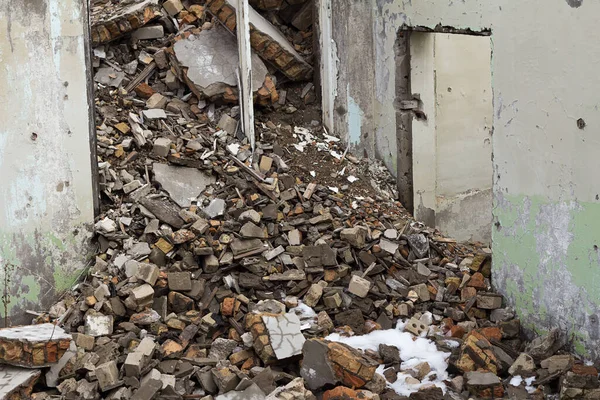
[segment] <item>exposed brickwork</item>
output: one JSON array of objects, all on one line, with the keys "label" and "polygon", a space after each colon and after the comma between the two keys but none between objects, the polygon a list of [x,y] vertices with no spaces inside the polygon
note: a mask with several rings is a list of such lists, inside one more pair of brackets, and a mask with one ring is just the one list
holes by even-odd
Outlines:
[{"label": "exposed brickwork", "polygon": [[277,360],[272,346],[271,345],[267,329],[262,319],[262,315],[272,315],[270,314],[249,314],[246,315],[245,321],[246,329],[250,331],[254,338],[254,348],[257,354],[266,365]]},{"label": "exposed brickwork", "polygon": [[22,339],[12,339],[0,337],[0,362],[11,365],[27,367],[39,367],[48,366],[55,363],[59,360],[69,347],[71,339],[41,340],[39,342]]},{"label": "exposed brickwork", "polygon": [[359,351],[351,347],[341,343],[333,342],[328,342],[328,357],[330,362],[337,377],[345,386],[359,388],[363,386],[367,383],[372,380],[378,365],[375,361],[366,357]]},{"label": "exposed brickwork", "polygon": [[[134,11],[128,12],[128,8],[124,8],[121,12],[114,13],[109,15],[117,15],[106,19],[104,18],[105,14],[95,13],[92,11],[92,20],[91,33],[92,45],[95,46],[109,42],[116,39],[125,34],[127,34],[161,16],[160,5],[149,2],[141,8],[131,7]],[[101,11],[106,12],[106,10]]]}]

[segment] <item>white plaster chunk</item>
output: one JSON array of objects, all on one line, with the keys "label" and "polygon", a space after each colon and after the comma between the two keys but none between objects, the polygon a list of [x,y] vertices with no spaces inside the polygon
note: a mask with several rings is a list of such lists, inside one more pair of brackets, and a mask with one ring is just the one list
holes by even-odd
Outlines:
[{"label": "white plaster chunk", "polygon": [[112,315],[104,315],[100,313],[92,311],[91,311],[86,314],[85,319],[84,333],[95,337],[108,335],[112,334],[113,330],[114,319]]},{"label": "white plaster chunk", "polygon": [[287,313],[276,317],[270,316],[261,316],[269,333],[270,341],[275,353],[276,357],[281,360],[296,355],[301,354],[305,339],[301,331],[301,324],[297,315],[293,313]]},{"label": "white plaster chunk", "polygon": [[[189,68],[187,74],[189,79],[209,96],[223,93],[226,86],[236,87],[238,81],[236,72],[239,66],[239,56],[236,42],[234,37],[222,27],[217,25],[209,30],[204,30],[197,35],[192,35],[186,39],[177,41],[173,47],[177,58],[182,65]],[[265,65],[257,55],[252,53],[252,90],[256,92],[262,85],[268,72]]]},{"label": "white plaster chunk", "polygon": [[215,182],[215,178],[202,172],[195,168],[178,167],[157,163],[153,163],[153,169],[155,180],[161,184],[163,188],[167,191],[172,199],[181,207],[189,207],[191,204],[191,199],[195,199],[209,185]]}]

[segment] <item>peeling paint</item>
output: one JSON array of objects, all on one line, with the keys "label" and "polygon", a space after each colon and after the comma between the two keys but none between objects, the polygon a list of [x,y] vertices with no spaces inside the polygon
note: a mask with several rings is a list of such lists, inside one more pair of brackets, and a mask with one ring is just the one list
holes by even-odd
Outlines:
[{"label": "peeling paint", "polygon": [[575,200],[553,201],[541,196],[507,196],[497,192],[494,214],[501,227],[498,231],[494,228],[493,239],[494,284],[506,295],[509,302],[514,305],[528,332],[536,333],[557,325],[573,336],[573,347],[582,356],[592,359],[600,358],[597,316],[600,312],[600,292],[597,287],[600,282],[600,260],[598,248],[597,222],[600,218],[600,203],[579,202]]}]

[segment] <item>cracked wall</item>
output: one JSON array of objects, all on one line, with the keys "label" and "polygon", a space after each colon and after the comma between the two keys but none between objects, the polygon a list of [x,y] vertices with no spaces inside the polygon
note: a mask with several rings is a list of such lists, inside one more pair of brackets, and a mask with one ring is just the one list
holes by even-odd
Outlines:
[{"label": "cracked wall", "polygon": [[[597,25],[596,16],[600,11],[600,3],[580,0],[557,0],[549,2],[422,0],[370,0],[370,6],[345,4],[348,8],[333,18],[359,32],[370,29],[371,47],[362,51],[372,55],[373,77],[370,83],[369,102],[360,104],[364,117],[363,126],[371,126],[376,137],[394,138],[396,133],[395,86],[395,59],[394,48],[399,28],[415,27],[421,30],[439,30],[443,27],[476,32],[491,30],[492,48],[493,127],[492,142],[494,179],[492,193],[494,200],[492,238],[494,258],[494,282],[516,308],[528,331],[542,332],[558,324],[572,335],[574,349],[585,357],[598,359],[600,294],[595,285],[600,279],[599,255],[600,230],[595,222],[600,216],[600,187],[594,175],[600,165],[597,127],[600,123],[597,91],[600,81],[596,66],[600,58],[600,47],[589,37]],[[338,88],[352,87],[354,79],[363,82],[367,77],[351,63],[340,64],[337,82]],[[342,48],[338,42],[338,55],[342,61],[348,46],[357,46],[360,39],[350,36]],[[346,19],[357,8],[369,9],[371,14],[364,18]],[[335,127],[342,136],[347,134],[342,123]],[[336,100],[340,104],[346,104],[345,94]],[[585,128],[579,129],[577,120],[585,120]]]},{"label": "cracked wall", "polygon": [[70,288],[86,265],[94,213],[92,162],[94,146],[89,85],[86,69],[89,51],[86,40],[88,27],[87,3],[82,0],[51,0],[31,1],[8,0],[0,2],[0,161],[0,295],[8,295],[9,303],[0,305],[0,317],[7,313],[12,324],[29,323],[32,317],[25,314],[25,310],[46,311],[58,294]]}]

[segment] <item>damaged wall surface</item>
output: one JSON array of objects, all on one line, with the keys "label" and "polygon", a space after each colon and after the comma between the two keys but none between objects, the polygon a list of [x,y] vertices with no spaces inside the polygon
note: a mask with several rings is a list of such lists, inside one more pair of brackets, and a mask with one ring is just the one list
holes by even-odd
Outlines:
[{"label": "damaged wall surface", "polygon": [[51,305],[58,293],[70,288],[85,265],[94,216],[94,205],[91,152],[96,143],[91,138],[92,123],[86,66],[88,18],[85,0],[51,0],[31,1],[7,0],[0,3],[0,67],[0,179],[2,190],[0,198],[0,290],[3,296],[0,315],[8,314],[12,324],[27,322],[33,318],[24,313],[26,309],[42,311]]},{"label": "damaged wall surface", "polygon": [[[338,0],[339,7],[333,7],[334,35],[336,42],[343,33],[337,25],[347,25],[357,32],[370,31],[371,48],[360,50],[372,64],[373,79],[363,73],[370,68],[362,63],[343,63],[337,75],[338,93],[336,111],[347,103],[347,92],[355,99],[361,91],[367,100],[359,104],[362,127],[371,126],[376,137],[390,141],[395,137],[395,67],[394,46],[399,28],[404,26],[432,30],[444,27],[475,32],[492,29],[492,80],[494,111],[492,144],[494,173],[493,192],[494,203],[492,236],[494,259],[494,282],[519,312],[524,326],[532,331],[542,332],[552,326],[559,326],[575,338],[573,346],[582,356],[600,358],[600,292],[596,289],[600,278],[600,230],[594,222],[600,217],[600,188],[593,174],[600,165],[597,155],[600,148],[595,128],[600,124],[596,90],[600,82],[595,66],[600,59],[600,47],[590,40],[589,32],[597,25],[596,16],[600,10],[599,3],[562,0],[541,3],[501,1],[497,2],[476,1],[458,2],[437,0],[407,1],[379,0],[356,2]],[[337,42],[338,57],[343,60],[368,42],[363,34],[348,35],[343,47]],[[338,122],[335,129],[344,137],[349,135],[348,126]],[[372,11],[368,18],[361,14],[367,9]],[[394,160],[385,160],[389,167]],[[532,25],[533,20],[545,22]]]}]

